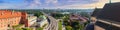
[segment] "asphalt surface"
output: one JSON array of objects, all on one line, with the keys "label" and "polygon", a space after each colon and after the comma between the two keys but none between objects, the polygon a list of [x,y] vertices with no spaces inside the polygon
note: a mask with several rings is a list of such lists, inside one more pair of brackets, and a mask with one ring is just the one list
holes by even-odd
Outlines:
[{"label": "asphalt surface", "polygon": [[50,21],[48,27],[47,25],[46,30],[58,30],[58,23],[56,19],[51,16],[48,15],[44,13],[45,16],[47,16],[49,21]]},{"label": "asphalt surface", "polygon": [[51,23],[48,30],[58,30],[58,21],[57,23],[56,19],[52,18],[54,17],[48,16],[49,20],[50,18],[50,23]]}]

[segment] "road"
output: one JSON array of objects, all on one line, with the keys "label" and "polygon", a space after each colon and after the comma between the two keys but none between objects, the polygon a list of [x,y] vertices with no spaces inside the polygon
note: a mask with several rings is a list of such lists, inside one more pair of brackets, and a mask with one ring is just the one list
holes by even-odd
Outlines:
[{"label": "road", "polygon": [[42,13],[46,16],[47,16],[50,21],[50,22],[48,26],[48,28],[47,26],[45,30],[58,30],[58,23],[56,19],[51,16],[47,15],[48,14]]},{"label": "road", "polygon": [[57,20],[50,16],[47,17],[51,20],[50,21],[51,24],[48,30],[58,30],[58,22],[56,21]]}]

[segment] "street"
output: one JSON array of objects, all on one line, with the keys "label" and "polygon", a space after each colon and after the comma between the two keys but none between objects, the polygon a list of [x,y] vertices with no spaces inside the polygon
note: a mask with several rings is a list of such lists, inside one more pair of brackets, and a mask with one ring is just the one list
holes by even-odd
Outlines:
[{"label": "street", "polygon": [[56,19],[51,16],[47,15],[48,14],[43,13],[47,18],[48,16],[48,20],[50,20],[48,27],[47,26],[45,30],[58,30],[58,23]]}]

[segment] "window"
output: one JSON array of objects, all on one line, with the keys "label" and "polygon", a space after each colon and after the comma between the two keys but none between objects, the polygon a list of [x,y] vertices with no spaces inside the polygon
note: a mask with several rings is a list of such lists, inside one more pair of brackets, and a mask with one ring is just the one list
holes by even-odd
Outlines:
[{"label": "window", "polygon": [[2,21],[4,19],[1,19],[1,23]]},{"label": "window", "polygon": [[0,21],[2,20],[1,18]]},{"label": "window", "polygon": [[0,26],[3,27],[3,25]]},{"label": "window", "polygon": [[1,24],[2,26],[2,23]]}]

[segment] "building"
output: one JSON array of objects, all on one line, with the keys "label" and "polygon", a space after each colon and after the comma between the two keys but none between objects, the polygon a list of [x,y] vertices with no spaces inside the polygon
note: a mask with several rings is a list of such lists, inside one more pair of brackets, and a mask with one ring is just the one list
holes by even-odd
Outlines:
[{"label": "building", "polygon": [[17,12],[5,10],[0,10],[0,30],[6,30],[13,26],[18,25],[20,23],[21,17],[22,16],[21,12]]},{"label": "building", "polygon": [[83,22],[87,22],[88,19],[86,17],[82,17],[82,16],[76,14],[72,14],[72,16],[71,14],[69,18],[71,22],[72,21],[76,21],[75,20]]},{"label": "building", "polygon": [[27,27],[31,27],[29,26],[35,25],[36,21],[37,21],[37,17],[35,16],[28,15],[26,21],[25,22],[25,26]]},{"label": "building", "polygon": [[103,9],[101,8],[95,8],[91,16],[91,21],[95,23],[97,21],[96,17],[97,17],[98,14],[99,16],[99,12]]},{"label": "building", "polygon": [[44,16],[40,16],[40,17],[37,22],[38,26],[42,27],[46,24],[48,24],[47,18]]},{"label": "building", "polygon": [[115,2],[117,3],[110,3],[104,4],[106,5],[102,8],[104,9],[101,9],[96,17],[96,21],[97,20],[95,24],[95,30],[120,30],[120,13],[119,15],[120,11],[120,2]]}]

